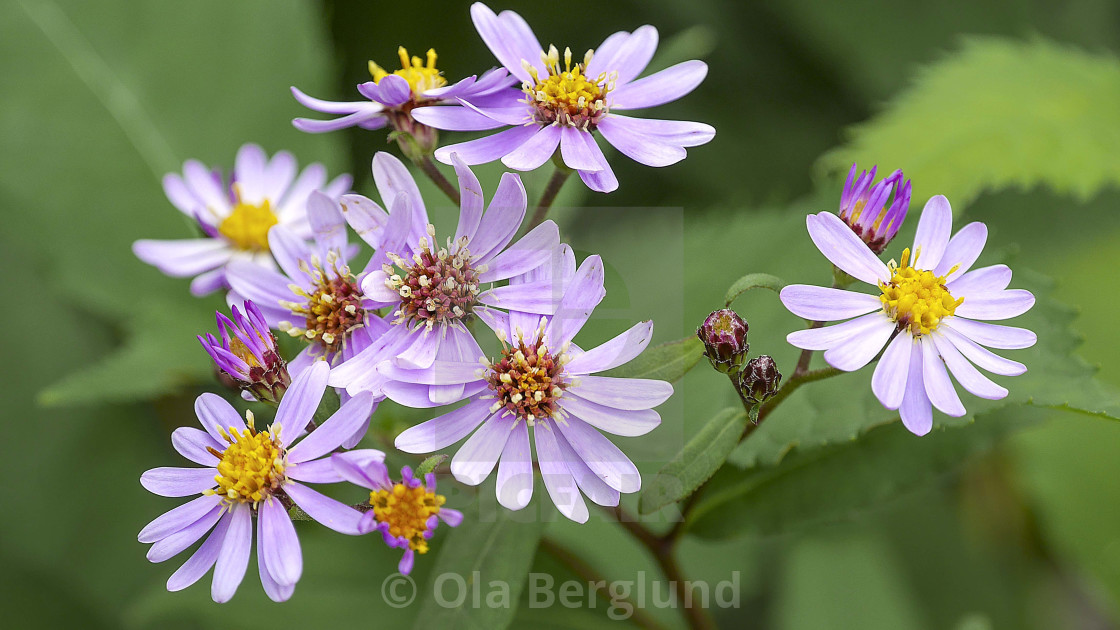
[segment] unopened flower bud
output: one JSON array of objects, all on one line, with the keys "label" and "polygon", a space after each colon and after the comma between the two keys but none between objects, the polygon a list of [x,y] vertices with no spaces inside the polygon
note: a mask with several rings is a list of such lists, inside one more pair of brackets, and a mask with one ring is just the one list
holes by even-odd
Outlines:
[{"label": "unopened flower bud", "polygon": [[739,375],[738,384],[740,392],[747,401],[756,404],[761,404],[771,397],[778,391],[782,377],[773,359],[767,355],[763,355],[748,361]]},{"label": "unopened flower bud", "polygon": [[250,301],[246,301],[244,315],[235,306],[232,310],[232,319],[220,312],[216,313],[220,339],[211,334],[197,337],[214,362],[222,381],[231,380],[243,391],[248,392],[259,401],[274,404],[278,403],[291,382],[286,363],[279,355],[276,340],[258,308]]},{"label": "unopened flower bud", "polygon": [[731,309],[723,309],[712,312],[696,333],[705,346],[705,353],[714,368],[722,373],[730,373],[738,369],[741,365],[749,349],[747,341],[748,323]]},{"label": "unopened flower bud", "polygon": [[856,178],[857,166],[853,163],[841,199],[839,216],[868,246],[876,254],[881,253],[898,232],[907,214],[911,197],[911,185],[909,179],[903,183],[903,172],[898,170],[876,184],[872,185],[877,167],[873,167],[870,172],[862,172]]}]

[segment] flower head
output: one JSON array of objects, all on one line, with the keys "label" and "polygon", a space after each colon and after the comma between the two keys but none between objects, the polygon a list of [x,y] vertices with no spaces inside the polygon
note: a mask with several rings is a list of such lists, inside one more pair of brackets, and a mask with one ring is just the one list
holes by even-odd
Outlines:
[{"label": "flower head", "polygon": [[853,231],[833,213],[807,216],[808,231],[816,246],[836,267],[877,289],[875,294],[803,285],[791,285],[781,291],[781,300],[792,313],[813,321],[851,320],[841,324],[791,333],[787,338],[792,345],[809,350],[824,350],[824,360],[840,370],[853,371],[865,366],[886,346],[872,377],[872,389],[886,409],[898,409],[905,427],[921,436],[932,428],[932,406],[951,416],[965,415],[965,409],[946,371],[946,367],[966,390],[985,399],[1002,399],[1009,392],[978,371],[973,364],[998,375],[1019,375],[1027,370],[1022,364],[1000,357],[981,346],[1006,349],[1029,348],[1037,339],[1030,330],[976,321],[1010,319],[1032,308],[1035,296],[1022,289],[1008,289],[1012,272],[1005,264],[972,269],[986,242],[987,226],[978,222],[968,224],[951,237],[952,213],[947,198],[935,195],[924,207],[912,248],[904,250],[899,261],[885,265]]},{"label": "flower head", "polygon": [[428,473],[423,480],[415,477],[410,467],[402,468],[400,482],[391,482],[387,469],[379,457],[369,455],[367,451],[353,451],[334,455],[331,459],[338,473],[346,480],[370,490],[369,499],[370,508],[363,516],[358,528],[364,533],[379,531],[388,547],[405,549],[398,567],[399,572],[407,575],[413,567],[416,554],[426,554],[429,550],[429,543],[440,520],[452,527],[458,526],[463,520],[462,512],[444,506],[446,499],[437,493],[436,480],[434,473]]},{"label": "flower head", "polygon": [[[559,299],[550,280],[540,279],[521,284],[495,287],[491,284],[552,264],[560,244],[557,226],[548,220],[511,244],[526,212],[526,192],[518,176],[505,173],[486,211],[479,182],[464,163],[456,161],[462,201],[458,228],[441,243],[435,226],[430,224],[418,188],[401,161],[384,152],[374,157],[374,174],[383,200],[393,200],[381,238],[370,241],[378,249],[359,284],[371,307],[387,310],[388,331],[375,343],[333,371],[331,384],[352,391],[396,392],[392,395],[414,407],[438,406],[461,398],[465,393],[463,381],[446,386],[434,382],[422,383],[411,380],[410,371],[427,370],[436,362],[473,363],[483,354],[466,324],[477,319],[494,329],[501,329],[504,309],[519,309],[542,314],[552,313]],[[364,215],[349,211],[347,218],[360,235],[368,222]],[[363,203],[378,207],[368,199]]]},{"label": "flower head", "polygon": [[[243,419],[229,403],[214,394],[204,394],[196,400],[195,410],[204,430],[182,427],[173,432],[172,443],[181,455],[202,467],[150,469],[141,476],[141,484],[154,494],[170,497],[199,496],[153,520],[138,535],[139,542],[152,544],[147,557],[157,563],[174,557],[211,532],[199,548],[169,579],[166,587],[174,592],[190,586],[214,566],[212,597],[217,603],[231,600],[246,571],[253,542],[253,519],[257,522],[257,553],[259,574],[267,596],[276,601],[289,599],[302,572],[302,554],[287,508],[295,504],[316,521],[343,534],[359,535],[360,512],[308,488],[305,484],[343,481],[324,458],[370,417],[373,401],[372,395],[355,396],[317,428],[310,423],[325,390],[329,368],[321,361],[296,378],[278,407],[273,424],[263,430],[256,429],[251,411]],[[310,425],[312,430],[300,439]]]},{"label": "flower head", "polygon": [[311,191],[320,190],[335,200],[350,187],[350,175],[342,175],[327,183],[326,168],[316,163],[309,165],[300,173],[294,157],[289,153],[282,151],[269,158],[259,146],[247,143],[239,150],[231,177],[225,181],[220,171],[209,169],[195,160],[186,161],[182,175],[170,173],[162,179],[165,193],[174,206],[197,223],[205,237],[182,240],[139,240],[134,243],[133,250],[137,257],[173,277],[195,277],[191,284],[191,293],[200,296],[227,287],[225,268],[234,261],[247,261],[266,268],[275,268],[267,238],[273,226],[283,226],[302,238],[310,236],[311,230],[306,214],[306,201]]},{"label": "flower head", "polygon": [[398,47],[401,69],[388,71],[373,61],[368,62],[372,80],[358,85],[357,90],[369,101],[347,102],[331,102],[312,98],[293,86],[292,93],[299,102],[310,109],[327,114],[342,114],[339,118],[327,121],[298,118],[293,121],[295,127],[305,132],[320,133],[355,126],[373,130],[388,126],[395,132],[402,150],[411,158],[431,154],[438,142],[437,128],[458,131],[494,129],[502,124],[456,106],[453,111],[440,105],[459,105],[459,99],[484,105],[504,102],[504,95],[515,80],[505,69],[492,69],[480,77],[470,76],[450,86],[436,66],[437,56],[434,49],[428,49],[425,59],[410,55],[404,47]]},{"label": "flower head", "polygon": [[911,198],[911,183],[907,179],[904,184],[902,170],[896,170],[888,177],[872,185],[877,167],[873,167],[870,172],[861,172],[856,178],[857,164],[852,165],[841,199],[839,216],[868,246],[876,254],[880,254],[895,236],[906,218]]},{"label": "flower head", "polygon": [[564,288],[561,302],[552,317],[512,311],[506,317],[501,355],[472,365],[437,361],[429,370],[402,376],[421,382],[465,383],[467,391],[476,390],[466,405],[411,428],[398,435],[394,445],[405,452],[424,453],[441,450],[470,435],[452,459],[451,472],[461,482],[477,486],[497,467],[497,501],[513,511],[527,506],[533,494],[534,474],[529,432],[534,434],[536,457],[546,489],[558,509],[569,519],[583,523],[589,517],[583,494],[600,505],[617,506],[621,493],[637,492],[641,485],[640,473],[624,453],[599,431],[625,436],[640,436],[659,426],[660,416],[654,409],[674,392],[670,383],[656,380],[594,376],[598,373],[626,363],[640,354],[652,336],[652,322],[643,322],[598,347],[583,352],[571,342],[603,297],[603,264],[597,255],[589,257],[576,270],[570,248],[563,250],[571,265],[562,265],[554,280]]},{"label": "flower head", "polygon": [[707,65],[700,61],[686,61],[638,80],[658,46],[657,29],[646,25],[631,33],[621,31],[608,37],[598,49],[576,57],[568,47],[561,53],[555,45],[545,50],[521,15],[508,10],[497,14],[480,2],[471,6],[472,19],[482,39],[507,70],[523,83],[521,93],[511,89],[505,97],[482,102],[463,99],[460,107],[511,128],[489,137],[437,149],[436,158],[448,164],[454,152],[469,165],[500,159],[510,168],[527,171],[536,169],[550,159],[558,149],[565,166],[576,171],[591,189],[609,193],[619,184],[593,134],[598,133],[616,149],[644,165],[659,167],[673,164],[687,157],[685,148],[705,144],[714,137],[714,128],[702,123],[634,118],[616,112],[653,107],[678,99],[694,90],[707,75]]},{"label": "flower head", "polygon": [[236,306],[232,307],[232,320],[220,312],[216,313],[220,339],[209,333],[198,338],[219,369],[234,380],[242,390],[252,395],[256,400],[277,404],[290,384],[290,378],[286,363],[280,356],[276,342],[259,308],[248,299],[244,304],[244,316]]},{"label": "flower head", "polygon": [[756,405],[761,404],[778,392],[782,377],[772,357],[764,354],[748,361],[738,376],[736,385],[739,391],[748,402]]},{"label": "flower head", "polygon": [[[232,296],[252,299],[268,324],[304,341],[308,345],[288,366],[293,375],[298,375],[316,360],[323,359],[334,366],[369,347],[384,333],[389,325],[375,313],[376,305],[362,292],[360,279],[348,265],[349,254],[355,249],[348,242],[341,204],[316,191],[308,198],[308,214],[314,231],[314,242],[310,244],[296,236],[292,231],[279,227],[269,233],[269,243],[281,271],[239,262],[230,265],[228,275]],[[345,195],[340,203],[354,208],[361,203],[354,195]],[[388,217],[369,214],[370,219],[384,224]]]},{"label": "flower head", "polygon": [[722,373],[729,373],[739,368],[749,349],[747,341],[748,323],[731,309],[721,309],[711,313],[697,331],[697,335],[705,347],[705,353],[714,368]]}]

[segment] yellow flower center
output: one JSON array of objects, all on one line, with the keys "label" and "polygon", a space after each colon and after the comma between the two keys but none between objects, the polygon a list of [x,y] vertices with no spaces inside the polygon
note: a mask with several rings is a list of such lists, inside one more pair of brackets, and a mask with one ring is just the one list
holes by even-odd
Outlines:
[{"label": "yellow flower center", "polygon": [[401,69],[389,73],[373,61],[369,61],[369,71],[372,76],[374,83],[379,83],[381,79],[391,74],[404,78],[408,83],[414,98],[428,90],[445,86],[447,82],[435,66],[437,55],[434,49],[429,49],[426,56],[426,66],[419,56],[409,57],[407,50],[402,46],[397,49],[401,64]]},{"label": "yellow flower center", "polygon": [[403,537],[407,539],[412,550],[422,554],[429,550],[427,540],[424,535],[429,517],[439,514],[440,508],[446,501],[445,497],[430,491],[423,484],[412,488],[403,483],[396,483],[391,491],[383,489],[371,492],[370,500],[376,520],[389,525],[389,534],[394,537]]},{"label": "yellow flower center", "polygon": [[218,474],[215,478],[218,488],[209,490],[204,494],[217,494],[229,502],[250,503],[256,504],[284,484],[285,453],[275,438],[267,431],[257,432],[253,426],[251,412],[247,412],[248,425],[239,431],[233,427],[221,433],[229,444],[223,453],[212,448],[207,449],[220,460],[217,466]]},{"label": "yellow flower center", "polygon": [[268,200],[264,200],[260,205],[253,205],[239,201],[230,215],[223,220],[218,229],[220,233],[238,248],[242,250],[262,252],[268,252],[269,248],[267,236],[270,228],[278,223],[278,218],[272,210]]},{"label": "yellow flower center", "polygon": [[926,270],[918,270],[910,265],[910,249],[904,249],[900,266],[891,261],[890,266],[892,273],[891,281],[878,285],[882,293],[880,297],[884,312],[898,324],[899,329],[909,328],[912,334],[916,336],[927,334],[936,329],[941,320],[953,314],[956,308],[963,302],[965,298],[954,298],[945,285],[945,276],[936,276],[933,272]]},{"label": "yellow flower center", "polygon": [[231,335],[229,347],[230,351],[236,356],[244,361],[251,367],[263,367],[251,350],[241,340]]},{"label": "yellow flower center", "polygon": [[592,58],[593,51],[587,51],[582,64],[572,65],[572,54],[570,48],[564,50],[564,66],[561,70],[559,54],[555,46],[550,46],[549,52],[540,56],[548,71],[547,76],[542,77],[535,66],[525,62],[524,66],[533,78],[533,83],[523,83],[523,90],[527,95],[529,103],[535,107],[537,121],[543,124],[557,123],[578,127],[592,129],[609,110],[604,98],[614,85],[614,81],[604,73],[593,79],[583,73]]}]

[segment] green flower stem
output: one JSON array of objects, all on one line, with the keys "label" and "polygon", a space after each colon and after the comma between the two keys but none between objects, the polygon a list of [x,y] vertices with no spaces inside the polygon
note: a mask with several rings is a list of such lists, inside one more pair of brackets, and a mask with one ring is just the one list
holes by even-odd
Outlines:
[{"label": "green flower stem", "polygon": [[414,160],[414,162],[436,185],[452,202],[455,206],[459,206],[461,202],[459,191],[439,170],[428,154],[424,155]]},{"label": "green flower stem", "polygon": [[555,200],[563,186],[573,172],[569,169],[558,165],[548,182],[537,205],[535,212],[527,226],[526,231],[531,230],[543,222],[546,218]]},{"label": "green flower stem", "polygon": [[[597,591],[607,595],[606,591],[609,580],[600,574],[589,564],[569,549],[551,538],[544,536],[540,542],[540,549],[551,556],[574,573],[582,580],[592,585]],[[650,630],[666,630],[662,624],[652,617],[628,598],[625,599],[633,610],[630,620],[640,627]]]},{"label": "green flower stem", "polygon": [[620,506],[602,509],[615,520],[629,533],[650,552],[666,579],[670,580],[674,587],[678,604],[691,630],[714,630],[716,626],[707,609],[701,606],[684,606],[688,594],[687,579],[680,567],[675,554],[675,539],[668,536],[657,536],[648,529],[634,516]]}]

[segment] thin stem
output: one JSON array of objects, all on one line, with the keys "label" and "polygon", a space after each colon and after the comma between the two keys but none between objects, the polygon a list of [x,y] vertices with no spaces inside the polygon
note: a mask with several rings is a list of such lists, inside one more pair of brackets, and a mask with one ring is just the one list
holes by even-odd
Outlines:
[{"label": "thin stem", "polygon": [[[540,542],[540,548],[566,567],[598,592],[603,593],[607,591],[609,582],[590,565],[568,548],[548,537],[543,537]],[[651,630],[666,630],[663,625],[627,598],[632,613],[630,620],[639,626]]]},{"label": "thin stem", "polygon": [[686,602],[692,604],[686,577],[680,567],[675,555],[675,538],[671,538],[667,535],[663,537],[656,536],[620,505],[613,508],[604,508],[618,523],[649,551],[664,575],[673,586],[677,601],[690,627],[694,630],[711,630],[717,627],[704,606],[686,605]]},{"label": "thin stem", "polygon": [[540,224],[546,219],[551,207],[564,184],[572,173],[572,171],[566,168],[557,167],[554,171],[546,186],[538,203],[535,212],[530,221],[526,229],[531,230]]},{"label": "thin stem", "polygon": [[431,160],[430,156],[425,155],[414,161],[419,167],[456,206],[460,206],[460,195],[458,189],[442,174]]}]

